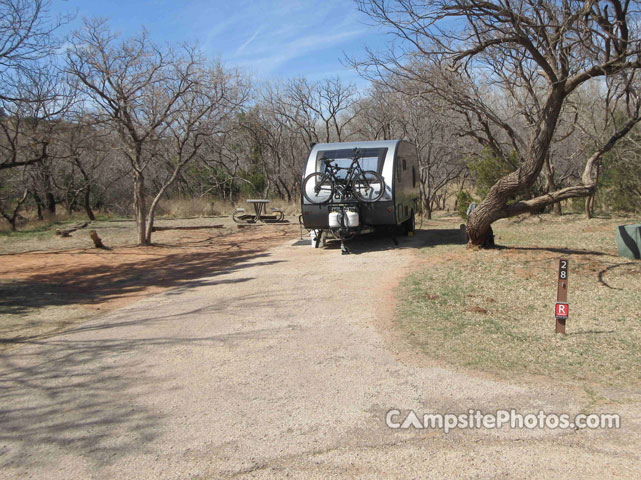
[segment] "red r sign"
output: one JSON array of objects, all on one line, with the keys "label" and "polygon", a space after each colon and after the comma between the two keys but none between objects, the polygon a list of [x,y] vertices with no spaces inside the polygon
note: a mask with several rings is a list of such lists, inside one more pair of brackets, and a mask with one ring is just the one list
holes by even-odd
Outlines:
[{"label": "red r sign", "polygon": [[567,319],[569,315],[569,306],[567,303],[557,302],[555,308],[555,317],[558,319]]}]

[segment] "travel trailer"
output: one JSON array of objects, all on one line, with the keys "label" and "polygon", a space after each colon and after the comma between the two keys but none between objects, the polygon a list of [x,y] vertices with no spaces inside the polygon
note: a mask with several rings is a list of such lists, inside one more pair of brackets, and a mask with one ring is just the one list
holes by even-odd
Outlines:
[{"label": "travel trailer", "polygon": [[[415,146],[403,140],[371,141],[316,144],[312,146],[303,172],[301,190],[301,220],[304,227],[311,231],[312,244],[317,248],[328,233],[342,241],[349,239],[358,234],[375,229],[386,229],[395,233],[413,234],[415,214],[418,206],[419,188],[418,156]],[[349,252],[342,243],[343,254]]]}]

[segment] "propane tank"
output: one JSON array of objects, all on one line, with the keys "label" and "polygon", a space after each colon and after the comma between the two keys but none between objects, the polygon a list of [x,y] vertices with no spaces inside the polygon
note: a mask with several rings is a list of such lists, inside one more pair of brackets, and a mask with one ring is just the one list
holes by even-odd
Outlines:
[{"label": "propane tank", "polygon": [[340,212],[336,212],[334,211],[329,213],[329,227],[332,228],[340,228],[341,226],[341,216]]},{"label": "propane tank", "polygon": [[359,226],[359,215],[357,211],[353,210],[347,210],[345,216],[345,225],[348,227],[355,227]]}]

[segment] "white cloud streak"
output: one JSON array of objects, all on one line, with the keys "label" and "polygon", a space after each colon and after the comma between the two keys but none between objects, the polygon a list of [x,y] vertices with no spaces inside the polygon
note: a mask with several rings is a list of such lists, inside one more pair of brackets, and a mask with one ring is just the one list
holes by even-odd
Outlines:
[{"label": "white cloud streak", "polygon": [[[287,63],[296,61],[309,62],[309,55],[318,55],[318,62],[333,62],[334,70],[342,53],[340,47],[368,33],[367,29],[357,20],[357,13],[353,6],[342,0],[330,0],[323,2],[308,0],[296,0],[247,2],[242,0],[234,4],[233,12],[229,15],[217,15],[223,22],[213,24],[205,33],[205,49],[221,51],[224,59],[230,63],[245,68],[258,75],[269,75],[276,72]],[[250,26],[258,25],[251,35],[247,36]]]},{"label": "white cloud streak", "polygon": [[262,26],[259,26],[251,37],[239,47],[236,51],[236,55],[240,54],[244,51],[246,47],[252,43],[258,35],[262,29]]}]

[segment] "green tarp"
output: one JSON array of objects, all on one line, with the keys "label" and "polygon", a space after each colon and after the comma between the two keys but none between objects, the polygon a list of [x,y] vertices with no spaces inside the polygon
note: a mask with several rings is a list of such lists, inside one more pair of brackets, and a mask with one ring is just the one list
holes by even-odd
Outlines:
[{"label": "green tarp", "polygon": [[619,255],[628,258],[637,260],[641,259],[641,224],[635,224],[631,225],[617,226],[617,246]]}]

